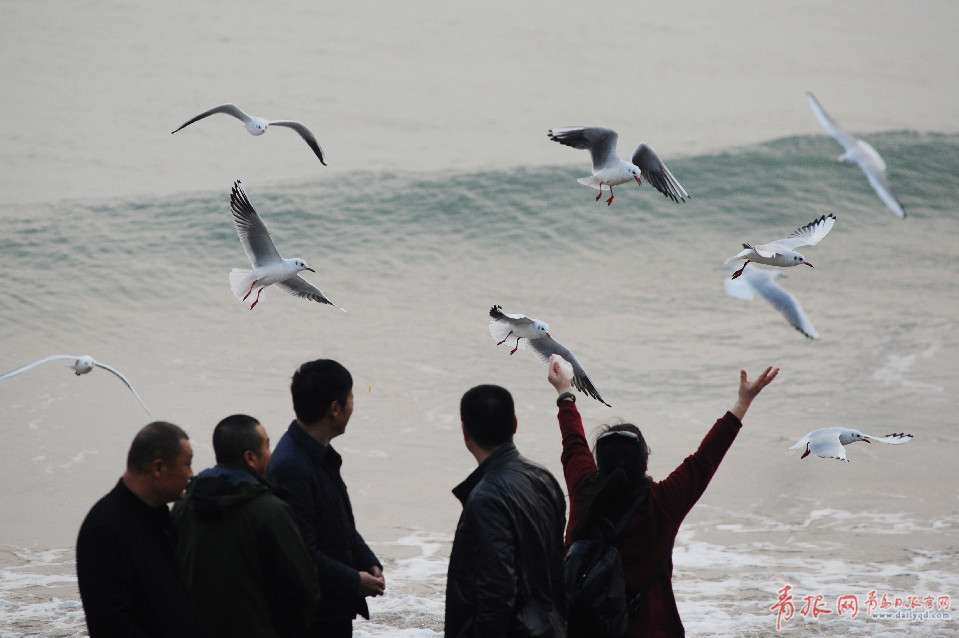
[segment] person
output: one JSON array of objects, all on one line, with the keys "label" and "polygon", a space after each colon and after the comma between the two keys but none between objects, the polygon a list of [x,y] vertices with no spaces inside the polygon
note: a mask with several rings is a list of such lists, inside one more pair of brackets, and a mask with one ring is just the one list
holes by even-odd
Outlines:
[{"label": "person", "polygon": [[294,638],[302,635],[313,620],[320,592],[316,569],[300,535],[290,506],[277,495],[264,476],[271,457],[268,435],[263,426],[251,416],[236,413],[221,420],[214,429],[212,440],[217,465],[198,474],[188,487],[185,498],[174,505],[172,515],[178,535],[178,554],[201,617],[207,636],[218,638]]},{"label": "person", "polygon": [[352,377],[345,367],[333,360],[321,359],[302,364],[292,377],[291,390],[295,418],[274,449],[267,474],[269,479],[285,490],[303,539],[316,567],[323,594],[317,608],[317,618],[307,635],[329,637],[348,637],[352,635],[352,620],[358,615],[370,619],[366,597],[382,595],[386,588],[382,565],[357,530],[346,485],[341,476],[342,458],[331,445],[332,439],[344,433],[353,412]]},{"label": "person", "polygon": [[[738,397],[730,410],[715,423],[702,441],[697,451],[688,457],[664,480],[655,482],[646,474],[649,449],[640,430],[631,423],[607,426],[590,451],[569,378],[555,356],[549,363],[548,380],[558,392],[558,416],[563,448],[561,459],[570,500],[570,515],[566,539],[567,545],[590,534],[601,519],[616,522],[645,494],[645,499],[614,544],[621,554],[627,590],[631,598],[640,593],[638,604],[630,615],[626,636],[672,637],[685,635],[672,588],[672,549],[680,524],[703,493],[742,426],[742,420],[754,398],[777,377],[779,369],[768,368],[752,381],[748,381],[746,372],[741,370]],[[570,625],[569,636],[591,636],[589,629]]]},{"label": "person", "polygon": [[128,453],[125,471],[115,487],[90,509],[80,528],[76,545],[76,565],[78,584],[90,638],[138,637],[163,638],[188,638],[202,635],[187,585],[176,558],[175,535],[167,504],[180,498],[192,476],[192,450],[188,435],[177,425],[157,421],[144,426],[135,436]]},{"label": "person", "polygon": [[505,389],[494,385],[481,385],[468,390],[461,399],[460,411],[464,444],[479,466],[452,491],[463,507],[456,529],[449,561],[445,608],[445,637],[563,637],[566,630],[566,599],[563,581],[563,533],[566,510],[565,498],[559,484],[549,471],[522,457],[512,441],[517,425],[512,395]]}]

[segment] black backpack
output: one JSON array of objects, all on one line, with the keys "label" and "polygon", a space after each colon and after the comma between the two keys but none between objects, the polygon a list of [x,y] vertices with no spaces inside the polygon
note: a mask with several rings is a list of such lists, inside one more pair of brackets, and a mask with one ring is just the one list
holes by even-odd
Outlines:
[{"label": "black backpack", "polygon": [[647,500],[648,492],[637,500],[613,527],[605,519],[593,537],[576,541],[567,550],[564,565],[568,603],[568,622],[570,626],[587,630],[589,635],[598,638],[614,638],[623,635],[627,628],[629,616],[636,609],[642,594],[659,572],[659,568],[641,592],[630,595],[627,591],[621,556],[613,542],[620,535],[639,508]]}]

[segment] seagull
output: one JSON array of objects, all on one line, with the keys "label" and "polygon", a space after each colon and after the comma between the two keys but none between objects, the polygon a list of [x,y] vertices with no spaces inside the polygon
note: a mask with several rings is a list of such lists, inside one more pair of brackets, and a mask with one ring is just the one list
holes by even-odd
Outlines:
[{"label": "seagull", "polygon": [[805,446],[805,451],[800,458],[803,459],[811,453],[823,458],[835,458],[848,463],[843,446],[859,441],[869,443],[876,441],[891,444],[898,444],[907,443],[913,438],[913,434],[896,433],[878,437],[864,434],[857,430],[840,427],[830,427],[816,430],[806,435],[789,449],[799,449]]},{"label": "seagull", "polygon": [[793,249],[803,246],[813,246],[817,244],[827,235],[834,225],[836,218],[832,213],[821,217],[792,232],[788,237],[765,244],[754,246],[744,243],[744,250],[732,257],[726,259],[725,264],[741,259],[745,259],[744,266],[732,274],[732,279],[738,278],[743,272],[746,266],[751,261],[773,266],[787,267],[802,264],[813,267],[804,257]]},{"label": "seagull", "polygon": [[548,130],[549,139],[564,145],[579,149],[589,149],[592,160],[592,176],[578,179],[579,183],[599,189],[596,201],[601,198],[603,185],[609,185],[610,195],[606,202],[608,206],[614,199],[613,186],[634,180],[641,185],[641,174],[655,188],[666,197],[676,202],[683,201],[689,196],[651,147],[643,142],[635,149],[629,162],[620,159],[616,152],[618,135],[614,130],[598,127],[567,127]]},{"label": "seagull", "polygon": [[844,147],[845,152],[839,156],[838,161],[847,164],[854,163],[858,164],[866,176],[873,189],[883,202],[900,218],[904,218],[906,214],[902,205],[891,189],[885,175],[887,167],[884,160],[872,146],[863,140],[854,137],[841,128],[825,111],[812,93],[806,93],[809,103],[814,114],[824,128]]},{"label": "seagull", "polygon": [[74,372],[76,376],[89,373],[95,366],[106,370],[117,376],[133,393],[149,416],[153,417],[132,385],[119,371],[112,367],[97,361],[88,355],[79,356],[67,355],[53,355],[21,367],[0,376],[0,381],[12,377],[39,365],[50,361],[59,360],[74,360],[73,364],[67,367],[71,368]]},{"label": "seagull", "polygon": [[251,307],[251,311],[257,304],[261,293],[265,287],[273,284],[289,294],[338,307],[318,289],[301,278],[297,273],[304,270],[316,272],[300,258],[282,259],[273,243],[267,228],[251,204],[239,181],[235,180],[231,194],[231,205],[234,221],[239,238],[246,254],[253,266],[253,270],[234,268],[230,274],[230,285],[234,295],[243,302],[249,297],[255,286],[260,285],[256,297]]},{"label": "seagull", "polygon": [[231,115],[242,121],[251,135],[258,136],[263,134],[269,126],[282,126],[290,128],[296,131],[310,147],[324,166],[326,166],[323,152],[312,132],[300,122],[291,120],[277,120],[271,121],[255,116],[250,116],[231,103],[227,103],[212,108],[196,116],[185,123],[171,133],[175,133],[195,122],[214,114],[221,113]]},{"label": "seagull", "polygon": [[557,354],[572,366],[572,384],[578,390],[610,407],[602,398],[591,382],[582,366],[570,350],[550,336],[548,324],[521,314],[505,314],[500,305],[493,305],[489,312],[491,319],[489,329],[492,336],[497,342],[497,346],[509,341],[509,345],[513,345],[510,356],[520,349],[528,348],[545,363],[549,364],[551,355]]},{"label": "seagull", "polygon": [[751,302],[754,297],[754,293],[758,293],[784,316],[791,325],[807,337],[814,340],[821,338],[795,297],[775,281],[784,274],[777,270],[755,268],[745,271],[741,279],[724,278],[724,285],[728,295]]}]

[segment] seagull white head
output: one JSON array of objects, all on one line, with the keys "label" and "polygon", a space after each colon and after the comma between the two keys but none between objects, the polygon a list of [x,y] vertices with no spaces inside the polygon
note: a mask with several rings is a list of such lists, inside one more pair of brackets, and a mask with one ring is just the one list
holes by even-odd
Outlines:
[{"label": "seagull white head", "polygon": [[315,273],[315,270],[307,265],[305,261],[299,258],[292,259],[292,261],[300,271],[305,270]]},{"label": "seagull white head", "polygon": [[858,430],[850,430],[852,431],[845,432],[840,435],[840,443],[843,445],[847,445],[854,442],[861,441],[868,443],[870,443],[868,437]]},{"label": "seagull white head", "polygon": [[95,360],[90,356],[86,355],[77,358],[77,359],[71,367],[77,376],[88,373],[95,367]]},{"label": "seagull white head", "polygon": [[793,251],[783,251],[783,255],[784,257],[793,261],[794,265],[798,265],[802,264],[806,265],[810,267],[815,267],[803,257],[804,256],[797,252]]},{"label": "seagull white head", "polygon": [[542,335],[549,336],[548,332],[549,328],[548,324],[542,321],[533,319],[532,322],[532,326],[534,330]]}]

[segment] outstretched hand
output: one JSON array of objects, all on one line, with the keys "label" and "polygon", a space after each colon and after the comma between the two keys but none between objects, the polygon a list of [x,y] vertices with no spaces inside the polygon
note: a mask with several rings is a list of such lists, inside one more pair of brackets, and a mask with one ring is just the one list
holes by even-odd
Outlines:
[{"label": "outstretched hand", "polygon": [[568,373],[565,367],[569,365],[563,358],[556,354],[552,354],[548,366],[548,380],[560,395],[564,392],[572,392],[571,378]]},{"label": "outstretched hand", "polygon": [[740,384],[737,401],[729,411],[733,414],[741,421],[745,415],[753,399],[770,383],[775,379],[779,372],[780,368],[767,367],[753,382],[748,381],[746,370],[741,370],[740,377]]}]

